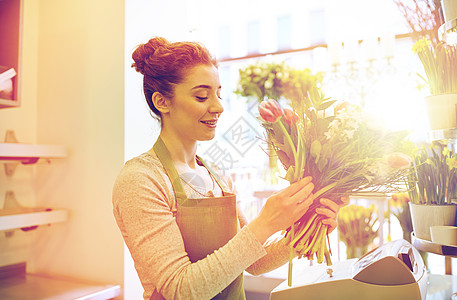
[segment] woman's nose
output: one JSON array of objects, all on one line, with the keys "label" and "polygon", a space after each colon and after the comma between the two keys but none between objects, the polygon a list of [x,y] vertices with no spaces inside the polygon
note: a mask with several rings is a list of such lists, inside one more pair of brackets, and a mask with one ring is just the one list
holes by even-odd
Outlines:
[{"label": "woman's nose", "polygon": [[212,101],[211,105],[209,109],[211,113],[216,113],[221,114],[224,110],[223,106],[222,105],[222,101],[219,97],[215,96],[213,98],[212,96]]}]

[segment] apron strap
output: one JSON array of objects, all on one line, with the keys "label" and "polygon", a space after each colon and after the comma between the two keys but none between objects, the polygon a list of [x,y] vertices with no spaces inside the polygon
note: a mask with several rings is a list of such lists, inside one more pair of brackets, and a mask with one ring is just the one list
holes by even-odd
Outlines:
[{"label": "apron strap", "polygon": [[[183,187],[181,180],[177,171],[175,168],[169,152],[160,136],[159,136],[153,147],[154,152],[155,152],[165,169],[165,170],[171,181],[174,193],[178,204],[182,205],[188,198]],[[219,186],[224,194],[228,193],[228,188],[218,175],[202,158],[197,155],[197,158],[201,163],[209,172],[214,178],[216,182]]]},{"label": "apron strap", "polygon": [[178,204],[182,205],[187,199],[187,196],[182,185],[182,183],[178,173],[174,166],[174,165],[168,150],[165,145],[160,136],[159,136],[153,147],[153,149],[156,154],[164,167],[166,172],[168,176],[171,181],[174,193]]},{"label": "apron strap", "polygon": [[224,194],[228,192],[228,190],[227,186],[224,182],[218,175],[217,173],[213,171],[213,170],[202,158],[197,155],[197,158],[202,164],[210,173],[214,178]]}]

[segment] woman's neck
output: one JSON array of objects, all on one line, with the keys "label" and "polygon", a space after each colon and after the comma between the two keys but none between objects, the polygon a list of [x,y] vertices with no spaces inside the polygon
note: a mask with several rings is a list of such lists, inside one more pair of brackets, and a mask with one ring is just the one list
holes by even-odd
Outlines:
[{"label": "woman's neck", "polygon": [[176,168],[179,169],[189,167],[195,169],[197,165],[196,162],[196,156],[197,142],[195,141],[185,140],[175,135],[167,133],[162,130],[160,134],[160,137],[166,146],[170,154],[171,158],[174,163]]}]

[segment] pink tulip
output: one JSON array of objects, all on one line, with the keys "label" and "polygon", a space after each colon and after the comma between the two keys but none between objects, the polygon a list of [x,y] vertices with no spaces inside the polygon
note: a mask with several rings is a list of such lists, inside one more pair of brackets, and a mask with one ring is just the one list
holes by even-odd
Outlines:
[{"label": "pink tulip", "polygon": [[278,102],[272,99],[270,99],[260,103],[258,108],[259,110],[260,115],[262,119],[268,122],[273,123],[277,121],[283,114],[283,111],[280,106]]},{"label": "pink tulip", "polygon": [[295,123],[297,122],[299,118],[297,114],[293,111],[291,109],[285,108],[284,111],[284,118],[287,124],[290,125],[292,124],[290,123]]}]

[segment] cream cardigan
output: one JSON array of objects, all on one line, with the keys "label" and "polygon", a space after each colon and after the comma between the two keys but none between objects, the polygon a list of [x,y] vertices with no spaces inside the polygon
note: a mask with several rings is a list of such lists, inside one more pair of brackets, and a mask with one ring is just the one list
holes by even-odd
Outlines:
[{"label": "cream cardigan", "polygon": [[[176,210],[176,203],[171,183],[163,167],[154,152],[152,150],[126,162],[115,182],[112,195],[113,211],[115,218],[125,242],[131,253],[138,274],[144,290],[143,299],[210,299],[221,291],[246,269],[250,274],[257,275],[275,269],[288,261],[289,249],[280,240],[268,241],[264,246],[259,242],[251,231],[246,227],[247,221],[239,210],[239,218],[241,229],[227,244],[198,262],[191,263],[186,253],[181,235],[174,217]],[[200,196],[184,184],[188,197],[196,198]],[[221,194],[219,186],[213,192],[216,196]],[[233,190],[231,182],[227,185]]]}]

